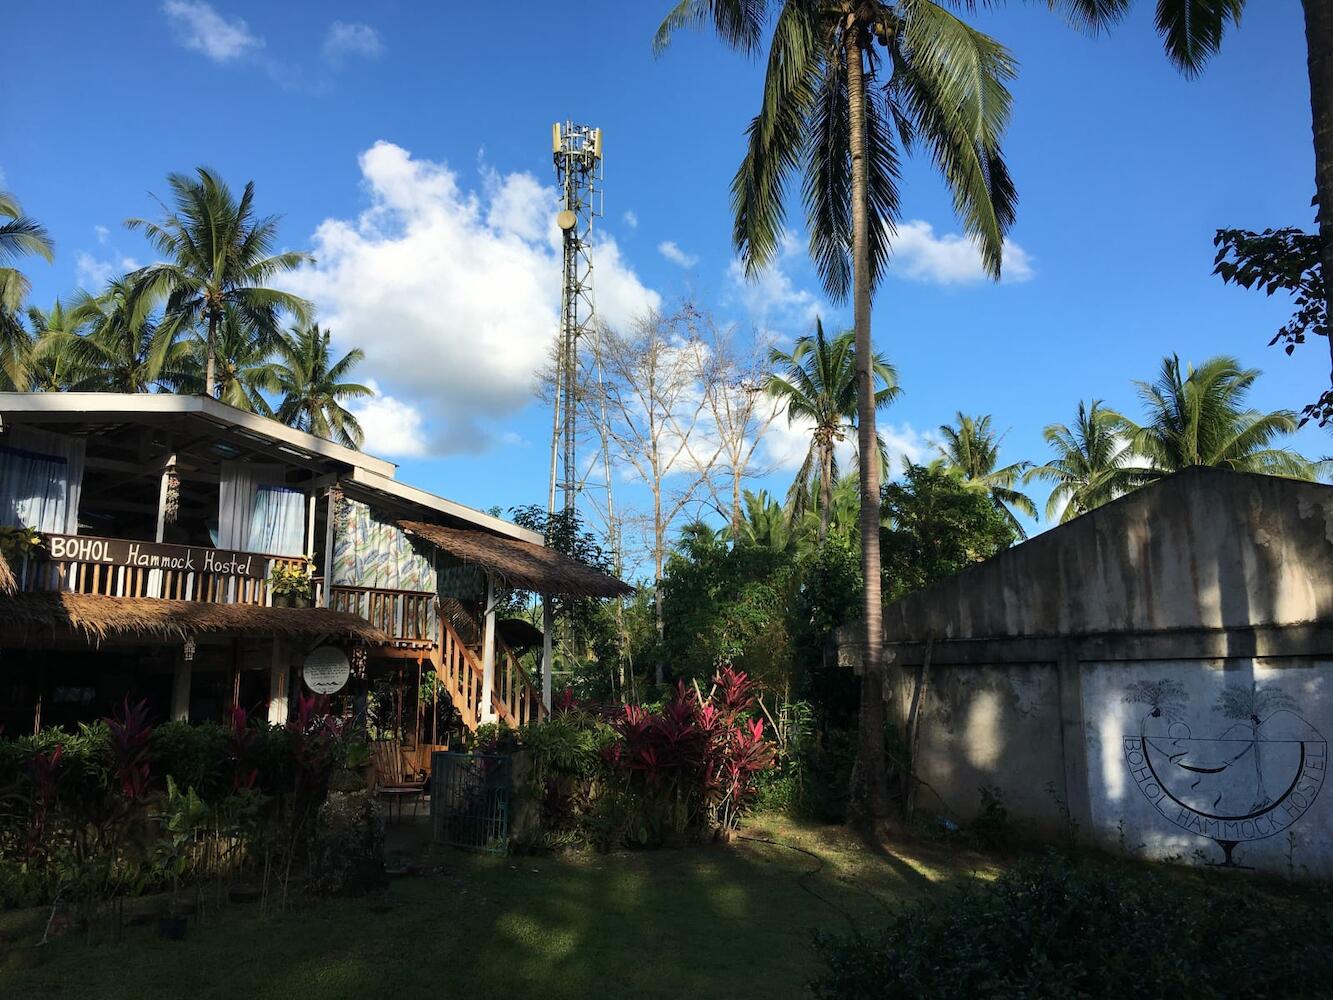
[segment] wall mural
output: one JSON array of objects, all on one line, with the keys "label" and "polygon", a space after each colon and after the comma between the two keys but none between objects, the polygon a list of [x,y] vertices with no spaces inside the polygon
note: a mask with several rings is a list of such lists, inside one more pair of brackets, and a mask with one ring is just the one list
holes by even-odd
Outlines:
[{"label": "wall mural", "polygon": [[[1323,785],[1329,749],[1325,737],[1300,715],[1297,703],[1285,692],[1250,684],[1224,686],[1210,706],[1189,706],[1189,696],[1182,684],[1170,679],[1134,682],[1125,691],[1122,702],[1142,709],[1136,733],[1123,735],[1123,755],[1133,781],[1159,814],[1185,831],[1214,840],[1223,851],[1222,866],[1236,866],[1231,854],[1238,843],[1266,839],[1290,828],[1311,808]],[[1185,719],[1194,719],[1197,732]]]}]

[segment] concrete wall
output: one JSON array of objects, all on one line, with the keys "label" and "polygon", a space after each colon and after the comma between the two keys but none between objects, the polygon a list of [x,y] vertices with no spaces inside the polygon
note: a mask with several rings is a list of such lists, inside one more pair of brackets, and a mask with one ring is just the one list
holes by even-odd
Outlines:
[{"label": "concrete wall", "polygon": [[[1114,851],[1197,864],[1234,864],[1296,877],[1333,878],[1333,793],[1322,794],[1333,724],[1333,487],[1202,469],[1179,474],[1038,537],[943,583],[885,607],[886,697],[904,724],[917,686],[930,663],[915,770],[923,782],[917,807],[965,822],[981,809],[981,786],[998,789],[1017,833],[1038,838],[1077,837]],[[853,625],[838,634],[840,662],[858,668],[864,653]]]},{"label": "concrete wall", "polygon": [[[1148,858],[1198,864],[1234,864],[1296,877],[1333,879],[1333,793],[1323,794],[1333,716],[1333,657],[1280,657],[1076,661],[1070,658],[1037,663],[946,664],[932,667],[915,770],[925,783],[918,795],[918,810],[966,823],[982,809],[982,786],[998,791],[1018,836],[1056,841],[1072,834],[1085,843]],[[892,701],[904,721],[920,667],[895,664],[890,670]]]}]

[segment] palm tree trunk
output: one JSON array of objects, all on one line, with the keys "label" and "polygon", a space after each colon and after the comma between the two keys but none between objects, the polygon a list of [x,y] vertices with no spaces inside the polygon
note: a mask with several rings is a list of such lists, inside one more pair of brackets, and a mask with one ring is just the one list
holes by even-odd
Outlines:
[{"label": "palm tree trunk", "polygon": [[879,469],[876,437],[871,328],[871,303],[868,219],[868,165],[865,158],[865,85],[859,24],[852,24],[846,40],[852,184],[852,228],[854,279],[854,312],[860,481],[860,529],[862,550],[864,655],[859,716],[857,756],[850,791],[849,818],[866,826],[889,815],[885,753],[885,705],[883,697]]},{"label": "palm tree trunk", "polygon": [[214,396],[215,388],[216,356],[215,352],[216,334],[218,319],[216,313],[210,311],[208,325],[206,353],[205,394],[210,397]]},{"label": "palm tree trunk", "polygon": [[[1311,96],[1312,121],[1319,231],[1321,242],[1321,263],[1327,297],[1333,285],[1333,5],[1327,0],[1303,0],[1307,46],[1307,57]],[[1333,335],[1329,335],[1330,358],[1333,363]],[[1333,385],[1333,370],[1329,379]]]},{"label": "palm tree trunk", "polygon": [[831,500],[832,488],[831,484],[832,462],[832,441],[821,443],[820,448],[820,519],[818,537],[818,544],[820,548],[824,546],[831,517]]}]

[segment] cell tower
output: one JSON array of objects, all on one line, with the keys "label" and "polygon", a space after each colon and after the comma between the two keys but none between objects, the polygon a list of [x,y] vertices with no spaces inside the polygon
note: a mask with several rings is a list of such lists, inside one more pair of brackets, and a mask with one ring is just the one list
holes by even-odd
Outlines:
[{"label": "cell tower", "polygon": [[[559,491],[566,511],[574,510],[587,475],[580,476],[577,457],[581,372],[578,343],[585,337],[597,335],[591,250],[594,219],[602,215],[602,193],[603,171],[601,129],[566,121],[552,126],[553,156],[561,198],[561,208],[556,217],[563,244],[561,312],[556,353],[550,486],[548,509],[554,512]],[[606,438],[602,426],[600,456],[607,478],[607,507],[610,514],[610,479],[606,461]],[[600,382],[600,362],[595,376]]]}]

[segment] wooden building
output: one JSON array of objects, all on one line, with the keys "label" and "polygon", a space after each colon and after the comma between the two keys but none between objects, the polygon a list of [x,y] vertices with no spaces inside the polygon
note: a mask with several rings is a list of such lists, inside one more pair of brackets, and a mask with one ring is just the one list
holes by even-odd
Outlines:
[{"label": "wooden building", "polygon": [[[395,465],[202,396],[95,393],[0,393],[0,552],[0,677],[0,723],[8,735],[107,715],[124,697],[147,698],[159,716],[191,720],[220,719],[233,706],[264,706],[271,721],[284,722],[315,650],[325,659],[345,656],[354,675],[432,670],[469,730],[490,719],[519,725],[550,710],[551,670],[543,669],[540,691],[503,637],[495,605],[505,590],[611,597],[630,593],[628,585],[546,547],[534,532],[398,481]],[[309,597],[275,594],[275,573],[309,579]],[[537,643],[550,664],[549,620]]]}]

